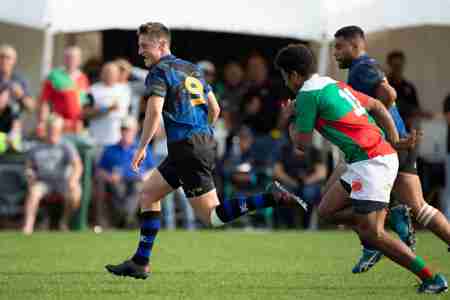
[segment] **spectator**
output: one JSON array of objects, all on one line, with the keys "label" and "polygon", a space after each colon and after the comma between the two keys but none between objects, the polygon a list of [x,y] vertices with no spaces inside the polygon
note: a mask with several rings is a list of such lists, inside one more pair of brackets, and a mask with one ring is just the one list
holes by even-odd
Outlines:
[{"label": "spectator", "polygon": [[250,128],[255,135],[263,135],[268,133],[273,125],[269,121],[266,114],[264,112],[263,104],[263,100],[260,92],[258,89],[252,88],[244,95],[241,105],[240,113],[241,121],[238,123]]},{"label": "spectator", "polygon": [[89,87],[89,82],[87,76],[81,72],[80,68],[82,55],[81,48],[72,46],[65,49],[64,54],[64,66],[61,68],[57,68],[51,71],[47,78],[44,82],[40,98],[39,117],[39,126],[38,130],[42,136],[45,121],[50,111],[50,108],[64,119],[64,132],[78,133],[83,129],[82,116],[82,107],[88,102],[87,91]]},{"label": "spectator", "polygon": [[254,143],[254,137],[250,128],[243,126],[239,130],[237,135],[232,138],[232,146],[229,151],[225,156],[224,164],[224,168],[234,186],[238,189],[247,190],[253,187],[257,182],[257,175],[254,166],[252,147]]},{"label": "spectator", "polygon": [[25,203],[25,219],[23,229],[24,234],[31,234],[33,231],[36,217],[41,200],[48,195],[56,193],[60,195],[64,198],[64,210],[59,226],[62,230],[68,230],[68,223],[74,211],[79,208],[81,195],[80,177],[83,169],[80,157],[72,144],[62,140],[62,135],[64,127],[64,120],[60,117],[56,115],[50,115],[47,121],[47,133],[45,142],[32,148],[29,153],[26,164],[26,173],[28,185],[28,191]]},{"label": "spectator", "polygon": [[103,192],[103,196],[107,194],[111,196],[112,216],[116,226],[125,227],[135,226],[138,201],[138,193],[141,187],[142,180],[154,166],[150,147],[145,159],[141,165],[140,172],[136,174],[131,168],[132,157],[138,146],[136,139],[136,135],[138,130],[137,120],[131,117],[125,117],[121,123],[121,138],[118,143],[106,147],[103,152],[98,165],[98,175],[99,183]]},{"label": "spectator", "polygon": [[11,105],[11,102],[9,85],[5,83],[0,84],[0,155],[6,151],[11,149],[16,151],[20,150],[20,135],[21,129],[19,117],[18,113],[16,113]]},{"label": "spectator", "polygon": [[387,57],[387,62],[389,69],[388,80],[391,85],[396,91],[397,95],[396,104],[399,110],[399,112],[405,122],[408,129],[412,128],[416,119],[422,117],[433,117],[430,113],[425,112],[421,110],[415,86],[409,81],[404,78],[404,70],[406,63],[406,57],[402,51],[391,51]]},{"label": "spectator", "polygon": [[0,84],[6,83],[10,86],[11,93],[10,95],[12,99],[11,105],[14,110],[19,111],[24,108],[28,108],[34,107],[34,101],[30,94],[29,90],[28,83],[23,76],[14,71],[16,65],[17,59],[17,53],[13,46],[6,44],[2,44],[4,45],[0,45]]},{"label": "spectator", "polygon": [[445,193],[441,197],[441,204],[442,212],[450,222],[450,94],[445,98],[443,107],[444,109],[444,115],[446,119],[448,125],[447,136],[447,150],[446,171],[446,180]]},{"label": "spectator", "polygon": [[258,54],[252,54],[248,59],[246,69],[247,89],[253,93],[258,92],[261,100],[262,107],[261,110],[264,117],[265,127],[264,129],[265,133],[269,133],[273,129],[277,127],[281,106],[282,85],[274,81],[269,78],[269,69],[268,64],[265,58]]},{"label": "spectator", "polygon": [[[137,118],[139,117],[140,103],[144,90],[144,83],[145,75],[142,79],[135,75],[136,73],[131,64],[125,59],[118,59],[114,61],[119,68],[119,82],[123,87],[129,95],[130,101],[130,105],[129,112],[133,117]],[[134,81],[130,81],[131,78]]]},{"label": "spectator", "polygon": [[[305,152],[298,151],[291,143],[287,143],[282,148],[279,156],[275,163],[273,173],[274,179],[279,180],[281,184],[289,188],[294,192],[299,195],[307,202],[311,204],[316,204],[320,200],[321,186],[326,178],[326,167],[322,159],[320,151],[313,147],[312,147]],[[304,225],[306,229],[310,224],[311,209],[305,216]]]},{"label": "spectator", "polygon": [[220,103],[225,124],[227,130],[234,130],[236,126],[238,127],[240,109],[242,98],[246,91],[245,86],[243,83],[243,78],[244,74],[241,66],[238,62],[231,61],[224,65],[224,80],[216,85],[216,95]]},{"label": "spectator", "polygon": [[102,68],[101,75],[101,81],[93,85],[90,90],[90,95],[92,95],[92,100],[83,110],[83,116],[89,123],[89,133],[99,148],[99,154],[104,146],[118,143],[121,137],[121,120],[128,115],[128,111],[130,103],[130,94],[118,80],[120,74],[119,67],[114,63],[110,62],[105,64]]},{"label": "spectator", "polygon": [[213,63],[209,61],[205,60],[201,61],[200,60],[197,64],[200,69],[204,74],[204,77],[207,83],[213,88],[216,80],[216,69]]}]

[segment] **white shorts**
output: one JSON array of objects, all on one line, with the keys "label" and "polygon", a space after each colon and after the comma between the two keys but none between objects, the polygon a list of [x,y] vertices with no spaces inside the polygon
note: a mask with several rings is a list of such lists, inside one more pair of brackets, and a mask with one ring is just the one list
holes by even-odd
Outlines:
[{"label": "white shorts", "polygon": [[341,176],[341,180],[351,186],[350,198],[354,200],[361,200],[376,201],[385,203],[389,203],[391,191],[397,175],[399,165],[397,153],[381,156],[370,159],[349,164],[347,164],[347,171]]}]

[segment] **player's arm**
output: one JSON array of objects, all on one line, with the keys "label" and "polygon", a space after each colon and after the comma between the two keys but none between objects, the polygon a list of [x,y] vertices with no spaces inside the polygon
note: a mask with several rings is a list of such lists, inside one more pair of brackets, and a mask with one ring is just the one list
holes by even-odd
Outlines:
[{"label": "player's arm", "polygon": [[208,110],[208,120],[210,124],[214,124],[217,120],[219,118],[220,112],[220,107],[216,98],[213,92],[211,91],[207,94]]},{"label": "player's arm", "polygon": [[384,78],[375,89],[375,94],[376,98],[380,100],[387,108],[390,108],[394,103],[397,97],[397,94],[395,90],[388,82],[385,76]]},{"label": "player's arm", "polygon": [[376,123],[384,129],[386,133],[388,141],[395,145],[399,142],[399,135],[394,122],[390,114],[387,109],[382,102],[370,97],[366,97],[364,106],[375,119]]},{"label": "player's arm", "polygon": [[145,117],[143,124],[143,127],[139,145],[139,149],[145,149],[152,139],[158,129],[160,125],[160,120],[162,113],[164,102],[164,97],[154,95],[149,97],[147,101]]},{"label": "player's arm", "polygon": [[289,124],[289,135],[295,147],[301,151],[305,151],[308,147],[312,145],[313,135],[312,135],[316,121],[317,115],[317,98],[305,95],[298,95],[295,104],[295,120]]}]

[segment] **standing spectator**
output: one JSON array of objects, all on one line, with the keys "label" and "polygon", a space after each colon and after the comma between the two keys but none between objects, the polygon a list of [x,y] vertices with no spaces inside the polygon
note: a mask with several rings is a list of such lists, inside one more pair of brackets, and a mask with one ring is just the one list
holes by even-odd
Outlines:
[{"label": "standing spectator", "polygon": [[204,74],[204,77],[207,83],[213,88],[216,80],[216,70],[215,66],[212,62],[205,60],[201,60],[203,61],[199,61],[197,64],[200,69]]},{"label": "standing spectator", "polygon": [[[298,150],[289,142],[283,146],[275,163],[273,173],[274,178],[300,196],[313,207],[320,200],[322,184],[326,178],[326,167],[322,159],[322,155],[318,149],[311,147],[304,152]],[[305,214],[304,225],[305,228],[309,228],[310,224],[311,210],[307,210],[309,211]]]},{"label": "standing spectator", "polygon": [[57,68],[51,71],[47,78],[44,82],[40,98],[39,119],[39,126],[38,130],[42,135],[42,131],[46,118],[51,110],[61,116],[64,120],[64,132],[78,133],[83,129],[82,117],[82,107],[88,102],[87,91],[89,87],[89,82],[87,76],[81,72],[80,68],[82,55],[81,48],[72,46],[65,49],[64,54],[64,66],[61,68]]},{"label": "standing spectator", "polygon": [[[129,61],[120,57],[113,62],[118,66],[119,70],[119,74],[118,81],[119,85],[121,85],[124,90],[124,93],[128,94],[128,98],[130,99],[129,109],[129,113],[133,116],[137,118],[138,117],[139,105],[141,94],[136,92],[131,83],[130,80],[132,73],[133,67]],[[144,85],[142,80],[142,85]]]},{"label": "standing spectator", "polygon": [[412,82],[405,79],[404,74],[404,70],[406,63],[406,57],[402,51],[391,51],[387,57],[387,63],[389,68],[388,81],[395,90],[397,94],[396,104],[399,110],[401,116],[405,122],[408,129],[412,128],[416,119],[422,117],[431,117],[431,114],[421,110],[420,104],[417,95],[416,89]]},{"label": "standing spectator", "polygon": [[268,133],[273,129],[277,127],[281,106],[281,100],[280,96],[282,93],[282,85],[274,81],[269,78],[269,69],[268,64],[265,58],[259,54],[255,53],[250,56],[247,61],[246,71],[247,89],[253,93],[258,92],[261,100],[262,108],[262,113],[265,119],[265,126],[264,133]]},{"label": "standing spectator", "polygon": [[29,108],[34,106],[34,101],[30,94],[29,90],[28,83],[23,76],[14,71],[17,61],[17,53],[14,47],[8,44],[0,45],[0,84],[8,83],[11,91],[10,95],[12,99],[11,105],[14,110],[18,111],[24,108]]},{"label": "standing spectator", "polygon": [[101,189],[104,191],[103,195],[107,194],[111,195],[112,215],[115,225],[122,227],[128,227],[133,226],[136,222],[136,218],[138,202],[138,195],[144,178],[154,166],[150,147],[138,173],[134,172],[131,168],[132,157],[138,146],[136,139],[136,135],[138,130],[138,124],[135,118],[127,117],[122,120],[121,127],[121,138],[119,142],[113,145],[107,146],[101,156],[98,167],[98,178],[101,185]]},{"label": "standing spectator", "polygon": [[19,150],[20,146],[20,130],[21,128],[19,118],[19,114],[15,112],[11,105],[11,101],[9,85],[3,82],[0,86],[0,155],[9,149]]},{"label": "standing spectator", "polygon": [[232,61],[225,64],[223,74],[223,82],[218,83],[216,86],[216,94],[222,110],[222,115],[225,121],[226,130],[234,130],[239,124],[239,113],[242,98],[246,91],[243,81],[244,72],[240,64],[236,62]]},{"label": "standing spectator", "polygon": [[444,109],[444,115],[448,124],[447,137],[447,149],[448,155],[447,153],[446,168],[446,180],[445,193],[441,197],[441,204],[442,212],[450,222],[450,94],[445,98],[443,107]]},{"label": "standing spectator", "polygon": [[83,169],[81,160],[76,150],[72,144],[62,140],[62,136],[64,127],[64,120],[60,117],[56,115],[50,115],[47,121],[47,135],[44,143],[36,146],[30,150],[26,164],[26,173],[28,184],[28,193],[25,202],[25,219],[23,229],[24,234],[31,234],[33,231],[36,217],[41,200],[47,195],[56,193],[64,197],[64,210],[62,218],[59,225],[60,229],[67,230],[70,218],[75,210],[79,208],[81,196],[81,192],[80,179]]},{"label": "standing spectator", "polygon": [[92,137],[99,148],[99,154],[104,146],[115,144],[121,139],[121,120],[128,115],[128,110],[130,103],[130,94],[119,82],[119,68],[115,63],[109,62],[102,67],[101,76],[101,81],[93,85],[90,90],[92,97],[92,103],[86,105],[83,111],[84,118],[89,121],[89,133]]}]

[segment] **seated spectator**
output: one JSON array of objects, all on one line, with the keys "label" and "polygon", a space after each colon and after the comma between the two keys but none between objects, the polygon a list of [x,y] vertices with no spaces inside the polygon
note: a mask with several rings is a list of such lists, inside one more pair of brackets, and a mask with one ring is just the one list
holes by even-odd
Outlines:
[{"label": "seated spectator", "polygon": [[[275,163],[273,173],[274,179],[278,180],[282,184],[297,194],[310,204],[314,205],[320,200],[321,188],[322,184],[326,178],[326,166],[322,159],[320,151],[313,147],[304,152],[298,150],[290,143],[288,143],[283,146]],[[304,224],[306,228],[309,227],[309,220],[311,211],[310,209],[305,217]]]},{"label": "seated spectator", "polygon": [[50,108],[55,113],[61,116],[64,120],[64,131],[70,133],[79,133],[83,129],[82,116],[82,107],[87,104],[88,100],[87,93],[89,86],[89,82],[87,77],[80,69],[82,53],[80,47],[72,46],[65,49],[64,54],[64,66],[61,68],[57,68],[51,71],[44,82],[40,98],[39,109],[39,120],[38,131],[40,136],[44,135],[45,121],[50,112]]},{"label": "seated spectator", "polygon": [[101,82],[96,83],[91,87],[90,92],[93,101],[84,107],[83,112],[84,119],[89,122],[89,133],[99,148],[100,153],[104,146],[118,143],[121,138],[121,120],[127,116],[130,103],[130,93],[124,89],[123,85],[119,83],[119,67],[114,63],[109,62],[102,67],[101,76]]},{"label": "seated spectator", "polygon": [[0,155],[6,151],[11,150],[19,151],[21,139],[20,134],[21,128],[20,124],[19,115],[15,110],[11,104],[11,101],[9,85],[5,83],[0,84]]},{"label": "seated spectator", "polygon": [[64,127],[64,120],[60,117],[56,115],[50,115],[47,122],[47,133],[45,142],[32,148],[29,153],[26,164],[26,173],[28,185],[28,191],[25,203],[25,217],[23,231],[26,234],[30,234],[34,231],[35,220],[41,200],[46,196],[52,194],[57,194],[63,197],[64,201],[64,208],[63,215],[59,224],[60,229],[67,230],[70,218],[80,205],[81,193],[80,178],[82,174],[82,163],[77,151],[71,143],[62,140],[62,135]]},{"label": "seated spectator", "polygon": [[23,109],[29,109],[30,107],[34,107],[34,101],[30,94],[29,87],[28,83],[23,76],[18,73],[14,71],[17,61],[17,53],[14,47],[10,45],[4,44],[0,46],[0,84],[6,83],[9,85],[11,94],[10,95],[12,99],[11,104],[14,110],[19,111]]},{"label": "seated spectator", "polygon": [[[138,147],[136,136],[138,129],[137,120],[131,117],[125,117],[121,124],[121,138],[118,143],[106,147],[99,161],[97,175],[102,190],[111,197],[109,202],[112,207],[112,220],[114,220],[116,226],[125,227],[129,227],[135,225],[138,202],[138,195],[143,180],[154,166],[151,149],[150,146],[145,159],[141,164],[139,173],[134,172],[131,168],[132,159],[134,154]],[[106,221],[102,219],[100,223]]]}]

